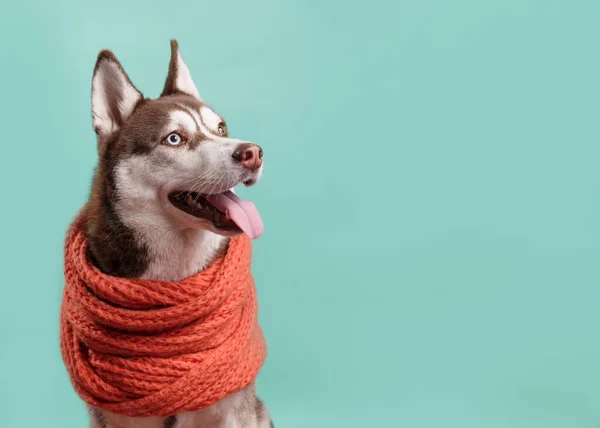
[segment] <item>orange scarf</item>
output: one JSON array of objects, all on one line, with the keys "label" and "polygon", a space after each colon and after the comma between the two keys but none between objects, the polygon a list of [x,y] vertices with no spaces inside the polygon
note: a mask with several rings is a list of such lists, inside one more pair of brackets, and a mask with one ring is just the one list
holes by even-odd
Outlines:
[{"label": "orange scarf", "polygon": [[77,223],[69,232],[65,247],[65,284],[61,314],[61,352],[72,383],[79,396],[89,404],[114,413],[136,417],[163,416],[205,408],[228,395],[245,387],[254,381],[266,357],[266,345],[257,320],[256,288],[250,271],[251,259],[251,243],[245,235],[231,239],[227,252],[203,271],[182,281],[170,282],[119,278],[103,274],[88,261],[86,241],[80,227]]}]

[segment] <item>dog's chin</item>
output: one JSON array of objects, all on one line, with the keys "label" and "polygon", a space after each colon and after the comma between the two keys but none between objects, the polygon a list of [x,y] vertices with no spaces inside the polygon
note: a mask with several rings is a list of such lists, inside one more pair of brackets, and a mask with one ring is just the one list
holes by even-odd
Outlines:
[{"label": "dog's chin", "polygon": [[199,228],[200,229],[204,229],[219,235],[230,238],[242,235],[243,231],[236,226],[235,229],[228,230],[220,229],[214,226],[212,223],[208,222],[208,226]]},{"label": "dog's chin", "polygon": [[208,220],[195,218],[187,214],[183,214],[184,218],[179,218],[178,223],[181,228],[188,229],[203,230],[217,234],[224,237],[231,238],[242,235],[244,233],[236,226],[230,229],[225,229],[215,226],[212,222]]}]

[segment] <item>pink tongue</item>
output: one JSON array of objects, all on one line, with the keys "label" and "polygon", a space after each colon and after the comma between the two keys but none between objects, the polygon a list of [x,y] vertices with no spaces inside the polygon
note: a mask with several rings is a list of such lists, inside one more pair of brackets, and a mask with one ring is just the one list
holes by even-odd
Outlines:
[{"label": "pink tongue", "polygon": [[206,195],[206,197],[216,208],[225,213],[228,213],[228,217],[247,235],[252,239],[256,239],[262,234],[264,229],[262,220],[254,204],[250,202],[242,200],[231,191],[227,191],[219,194]]}]

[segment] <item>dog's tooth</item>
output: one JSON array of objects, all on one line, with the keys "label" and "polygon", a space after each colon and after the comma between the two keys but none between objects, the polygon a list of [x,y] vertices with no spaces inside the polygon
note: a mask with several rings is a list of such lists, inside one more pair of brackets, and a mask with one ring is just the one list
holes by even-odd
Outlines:
[{"label": "dog's tooth", "polygon": [[225,213],[225,217],[226,219],[230,219],[228,210],[226,210]]},{"label": "dog's tooth", "polygon": [[186,203],[191,206],[195,205],[194,204],[194,201],[191,195],[189,195],[186,199]]}]

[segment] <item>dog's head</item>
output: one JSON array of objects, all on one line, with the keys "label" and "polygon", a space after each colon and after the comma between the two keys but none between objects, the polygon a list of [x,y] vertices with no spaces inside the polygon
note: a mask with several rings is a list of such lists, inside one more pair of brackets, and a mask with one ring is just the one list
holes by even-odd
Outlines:
[{"label": "dog's head", "polygon": [[179,51],[177,43],[174,39],[171,43],[171,58],[166,84],[160,97],[154,100],[146,99],[134,86],[115,56],[109,51],[101,51],[94,70],[92,89],[92,106],[93,126],[98,138],[99,165],[97,174],[104,176],[102,188],[96,189],[112,200],[118,215],[125,219],[133,217],[145,219],[150,223],[159,221],[168,223],[175,228],[202,228],[230,237],[243,232],[255,239],[262,233],[262,222],[253,204],[240,199],[231,191],[237,184],[254,185],[262,174],[262,149],[257,145],[230,137],[224,119],[201,99],[187,67]]}]

